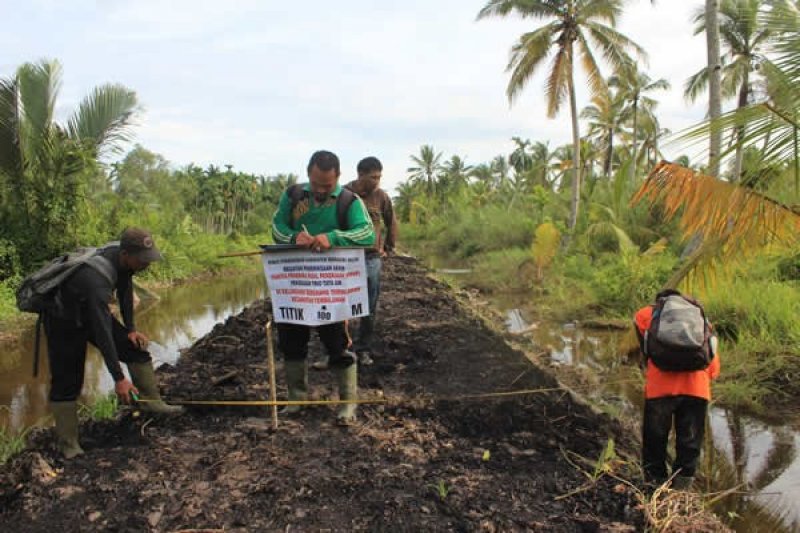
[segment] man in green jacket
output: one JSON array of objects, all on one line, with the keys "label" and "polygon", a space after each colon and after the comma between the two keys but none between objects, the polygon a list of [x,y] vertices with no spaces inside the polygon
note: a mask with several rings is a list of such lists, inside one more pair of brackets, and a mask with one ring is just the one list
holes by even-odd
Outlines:
[{"label": "man in green jacket", "polygon": [[[346,191],[338,184],[340,173],[340,164],[337,155],[327,151],[317,151],[312,155],[307,168],[309,183],[302,186],[301,194],[297,194],[298,189],[288,189],[282,194],[278,209],[273,218],[272,233],[274,241],[279,244],[294,244],[318,253],[340,246],[372,246],[376,238],[371,220],[364,204],[359,198]],[[307,399],[308,382],[306,361],[311,327],[302,325],[277,323],[279,349],[284,354],[289,400],[300,401]],[[340,400],[357,400],[357,373],[356,356],[348,350],[349,340],[344,321],[317,327],[318,334],[328,353],[330,365],[338,374]],[[355,419],[356,404],[343,404],[336,417],[340,423],[349,424]],[[346,198],[349,203],[344,221],[340,219],[341,202]],[[286,411],[292,413],[300,411],[300,406],[289,406]]]}]

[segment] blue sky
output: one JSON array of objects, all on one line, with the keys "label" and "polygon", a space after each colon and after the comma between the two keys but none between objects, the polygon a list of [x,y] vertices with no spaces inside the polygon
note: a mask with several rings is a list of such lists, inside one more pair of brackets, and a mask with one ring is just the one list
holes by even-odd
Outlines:
[{"label": "blue sky", "polygon": [[[360,157],[374,154],[384,162],[384,187],[391,188],[405,178],[410,156],[423,144],[432,144],[447,157],[457,153],[473,165],[512,150],[511,136],[550,141],[553,147],[570,141],[570,120],[567,108],[555,120],[546,118],[541,71],[511,108],[504,93],[508,77],[504,70],[510,48],[520,34],[536,27],[537,21],[514,18],[474,21],[485,0],[410,0],[399,2],[361,0],[288,2],[244,0],[217,1],[195,0],[0,1],[0,15],[4,22],[0,38],[0,76],[9,76],[20,63],[44,57],[60,59],[65,70],[58,114],[63,118],[94,85],[119,82],[137,91],[141,106],[135,140],[176,164],[232,164],[236,169],[263,174],[294,172],[303,176],[308,157],[317,148],[331,149],[341,156],[344,176],[350,178]],[[661,95],[660,116],[663,125],[676,132],[703,118],[703,102],[690,106],[682,97],[683,83],[705,63],[704,36],[692,36],[690,17],[702,0],[664,0],[653,5],[647,0],[631,0],[618,28],[649,51],[649,75],[670,80],[674,89]],[[579,108],[589,103],[585,91],[579,94]]]}]

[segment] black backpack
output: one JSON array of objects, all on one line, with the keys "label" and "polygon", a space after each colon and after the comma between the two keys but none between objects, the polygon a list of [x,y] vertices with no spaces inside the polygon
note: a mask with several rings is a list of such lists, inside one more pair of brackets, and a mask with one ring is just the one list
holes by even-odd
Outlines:
[{"label": "black backpack", "polygon": [[73,252],[61,255],[25,278],[16,292],[16,300],[17,306],[20,311],[35,313],[52,312],[59,313],[63,307],[60,289],[63,283],[68,279],[83,265],[89,265],[112,283],[116,283],[117,273],[116,269],[109,260],[98,254],[105,248],[82,247]]},{"label": "black backpack", "polygon": [[[347,188],[343,187],[337,199],[336,208],[338,230],[349,230],[348,215],[349,208],[356,199],[357,195]],[[291,212],[293,212],[295,207],[300,201],[310,198],[310,193],[304,189],[304,184],[297,184],[290,186],[287,190],[287,194],[291,202]],[[294,225],[294,219],[290,223]]]},{"label": "black backpack", "polygon": [[[61,292],[62,285],[83,265],[87,265],[93,268],[113,284],[117,282],[117,271],[113,264],[107,259],[99,254],[105,248],[82,247],[73,252],[59,256],[35,272],[27,276],[22,282],[16,293],[16,303],[19,310],[39,314],[36,325],[34,349],[33,376],[38,377],[38,369],[40,338],[43,314],[50,313],[61,317],[63,310],[63,304]],[[109,242],[106,247],[119,244]]]},{"label": "black backpack", "polygon": [[651,359],[657,368],[666,371],[690,371],[703,370],[709,366],[714,357],[711,328],[702,306],[694,299],[678,294],[673,294],[658,299],[653,309],[651,324],[644,334],[643,345],[645,356]]}]

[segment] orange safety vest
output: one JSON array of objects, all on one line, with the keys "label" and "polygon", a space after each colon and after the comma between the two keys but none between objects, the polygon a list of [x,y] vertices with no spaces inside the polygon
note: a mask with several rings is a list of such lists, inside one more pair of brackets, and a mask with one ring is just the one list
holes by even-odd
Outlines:
[{"label": "orange safety vest", "polygon": [[[707,400],[711,400],[710,381],[718,376],[720,371],[720,356],[718,349],[708,368],[702,370],[681,372],[664,371],[655,366],[648,357],[645,378],[645,399],[651,399],[669,396],[684,395],[702,398]],[[639,333],[642,337],[650,326],[652,319],[653,305],[640,309],[635,316],[635,323]]]}]

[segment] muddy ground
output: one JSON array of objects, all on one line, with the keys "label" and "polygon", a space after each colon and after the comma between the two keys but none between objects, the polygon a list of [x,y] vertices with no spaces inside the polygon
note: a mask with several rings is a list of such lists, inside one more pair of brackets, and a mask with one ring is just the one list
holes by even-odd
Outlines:
[{"label": "muddy ground", "polygon": [[[411,258],[394,258],[385,263],[378,333],[382,340],[373,365],[359,370],[362,397],[403,398],[395,403],[359,407],[359,423],[346,429],[335,425],[333,407],[316,407],[293,419],[282,418],[278,432],[270,431],[266,408],[196,408],[175,419],[152,418],[126,408],[115,421],[83,423],[81,437],[87,454],[68,463],[57,458],[50,446],[51,432],[42,431],[32,437],[31,448],[0,469],[0,520],[4,531],[170,531],[193,529],[236,531],[635,531],[644,527],[633,489],[609,476],[587,484],[593,466],[581,463],[580,456],[594,461],[612,436],[618,453],[635,456],[635,440],[610,418],[596,414],[564,391],[479,401],[444,400],[427,402],[408,398],[438,397],[558,386],[554,381],[461,304],[448,287],[433,279]],[[160,368],[164,395],[174,399],[268,399],[265,329],[269,306],[259,301],[197,342],[174,368]],[[335,398],[335,377],[327,371],[309,371],[313,398]],[[285,398],[280,357],[278,361],[278,398]],[[213,379],[235,370],[234,378],[214,386]],[[311,353],[320,351],[315,341]]]}]

